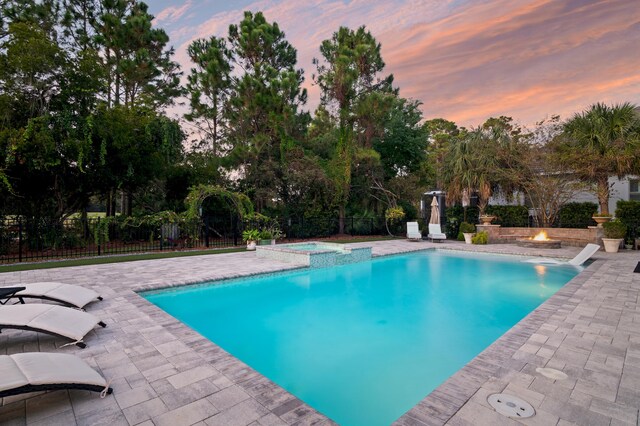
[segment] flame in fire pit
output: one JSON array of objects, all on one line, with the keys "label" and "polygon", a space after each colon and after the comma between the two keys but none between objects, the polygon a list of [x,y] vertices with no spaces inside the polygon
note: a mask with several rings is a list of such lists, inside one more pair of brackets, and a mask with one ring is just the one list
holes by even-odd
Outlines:
[{"label": "flame in fire pit", "polygon": [[537,241],[548,241],[550,240],[547,235],[546,231],[541,231],[533,237],[532,236],[532,240]]}]

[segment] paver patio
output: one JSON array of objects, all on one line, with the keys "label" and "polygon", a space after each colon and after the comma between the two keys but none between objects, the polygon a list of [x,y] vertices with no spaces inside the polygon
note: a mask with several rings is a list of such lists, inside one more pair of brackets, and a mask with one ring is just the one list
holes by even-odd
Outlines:
[{"label": "paver patio", "polygon": [[[0,424],[95,425],[229,425],[334,424],[330,420],[138,295],[135,291],[290,269],[298,266],[257,258],[253,252],[226,254],[19,272],[0,274],[0,285],[45,281],[61,281],[93,288],[102,293],[106,300],[88,306],[87,310],[107,322],[109,327],[91,332],[86,338],[87,348],[59,347],[68,342],[47,335],[11,330],[0,333],[0,353],[47,351],[72,353],[81,357],[111,381],[115,393],[101,400],[97,394],[84,391],[60,391],[3,398],[0,408]],[[598,252],[595,262],[397,421],[398,425],[428,425],[513,424],[517,421],[499,415],[485,402],[488,394],[505,391],[526,400],[536,408],[536,416],[518,422],[544,425],[592,424],[597,425],[637,425],[640,405],[640,310],[638,306],[640,275],[632,272],[640,256],[635,252],[609,254]],[[539,251],[508,245],[468,246],[452,242],[438,244],[398,241],[355,244],[372,246],[374,255],[384,255],[435,247],[501,253],[572,257],[579,248]],[[563,370],[568,379],[553,381],[536,372],[538,366]]]}]

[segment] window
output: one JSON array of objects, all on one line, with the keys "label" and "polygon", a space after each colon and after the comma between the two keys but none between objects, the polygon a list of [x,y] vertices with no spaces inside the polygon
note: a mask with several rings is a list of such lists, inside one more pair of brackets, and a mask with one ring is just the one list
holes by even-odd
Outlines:
[{"label": "window", "polygon": [[631,200],[640,201],[640,180],[636,179],[632,179],[630,180],[629,181],[629,192],[630,194],[629,199]]}]

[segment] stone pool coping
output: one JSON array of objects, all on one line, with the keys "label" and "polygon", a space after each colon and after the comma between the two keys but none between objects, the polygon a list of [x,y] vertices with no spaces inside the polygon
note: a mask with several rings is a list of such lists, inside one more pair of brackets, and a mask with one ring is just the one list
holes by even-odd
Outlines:
[{"label": "stone pool coping", "polygon": [[[0,423],[94,424],[98,421],[111,424],[240,424],[253,426],[272,424],[335,424],[328,419],[192,330],[133,292],[207,281],[295,269],[300,266],[261,261],[246,253],[230,254],[0,274],[0,284],[49,280],[66,281],[95,288],[106,296],[106,301],[90,305],[87,310],[109,322],[109,328],[92,332],[87,339],[88,348],[83,351],[70,347],[60,348],[64,341],[47,336],[18,331],[5,331],[0,336],[0,354],[37,350],[75,353],[114,381],[115,394],[102,400],[84,391],[57,392],[5,398],[0,409]],[[486,405],[486,393],[506,390],[532,402],[538,413],[528,423],[551,424],[587,420],[592,423],[636,422],[640,387],[640,336],[631,325],[636,321],[639,281],[631,272],[636,258],[625,253],[615,256],[599,253],[596,261],[398,420],[396,424],[514,424],[511,420],[498,415]],[[442,243],[397,241],[351,244],[351,246],[372,245],[376,256],[435,248],[508,254],[571,257],[578,249],[534,253],[511,245],[466,246],[454,242]],[[568,373],[571,378],[561,384],[537,377],[535,366],[553,366]],[[596,379],[608,380],[606,386],[591,384]],[[609,388],[615,385],[617,390],[612,398]]]}]

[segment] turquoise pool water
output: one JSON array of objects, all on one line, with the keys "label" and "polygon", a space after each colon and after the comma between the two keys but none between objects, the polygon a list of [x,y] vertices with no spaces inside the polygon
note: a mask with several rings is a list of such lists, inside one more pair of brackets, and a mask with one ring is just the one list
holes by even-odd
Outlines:
[{"label": "turquoise pool water", "polygon": [[425,251],[336,267],[304,270],[207,286],[197,286],[145,294],[146,298],[324,414],[343,426],[388,425],[408,410],[577,274],[581,269],[568,266],[546,266],[523,263],[520,258],[436,251]]},{"label": "turquoise pool water", "polygon": [[324,251],[329,250],[336,251],[340,251],[340,248],[338,248],[326,245],[313,243],[309,244],[294,244],[282,246],[287,249],[305,251]]}]

